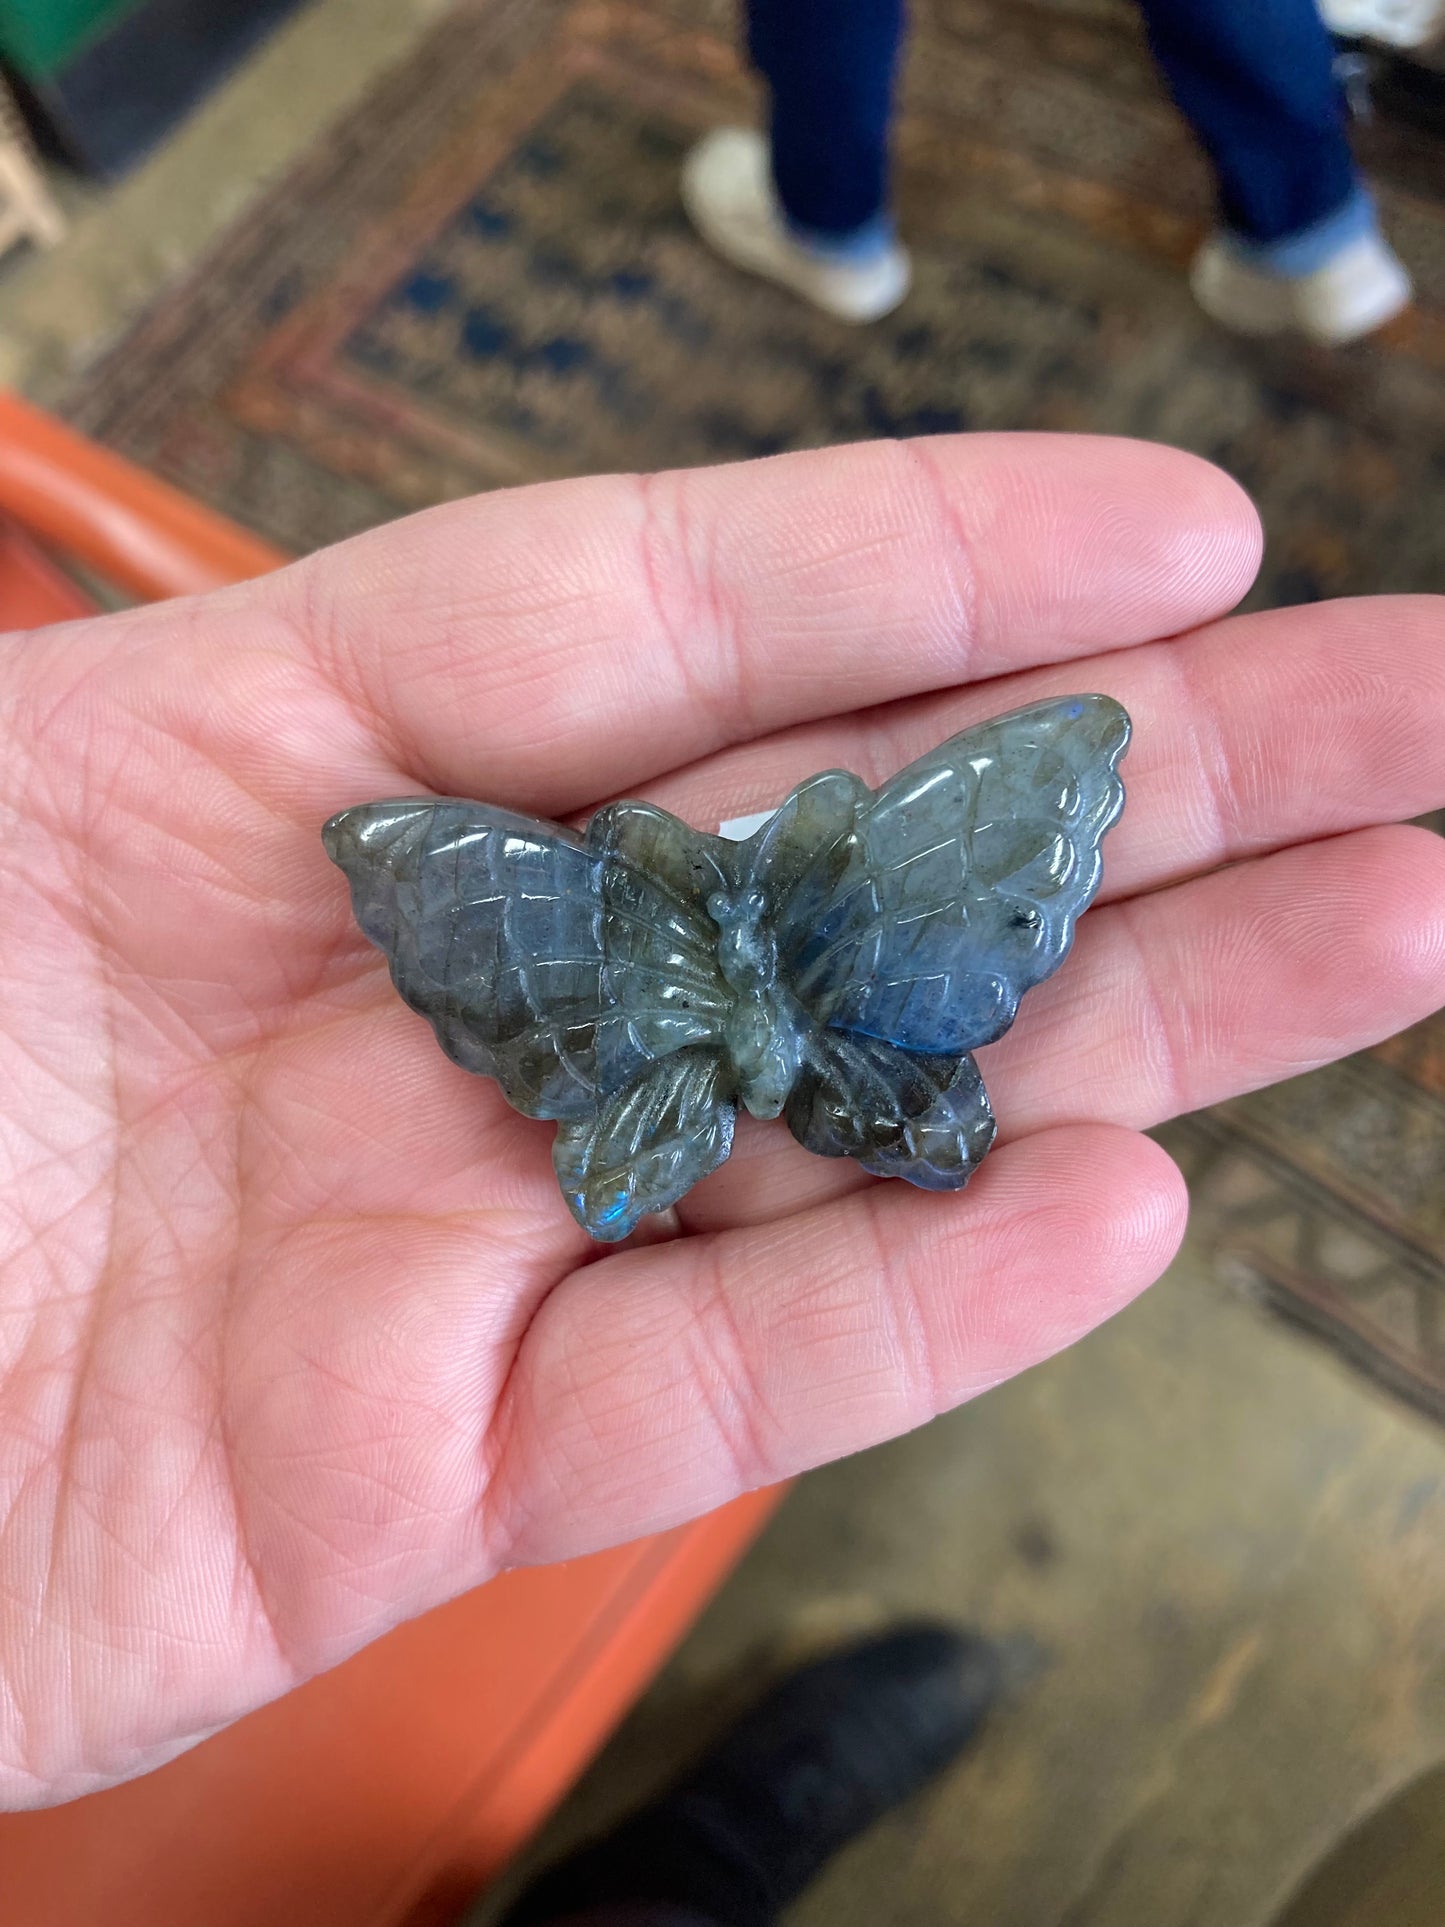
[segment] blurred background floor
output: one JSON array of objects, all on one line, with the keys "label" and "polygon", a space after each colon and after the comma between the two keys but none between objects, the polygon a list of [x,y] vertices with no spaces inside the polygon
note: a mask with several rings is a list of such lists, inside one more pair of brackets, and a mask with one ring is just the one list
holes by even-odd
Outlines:
[{"label": "blurred background floor", "polygon": [[72,226],[68,239],[56,254],[21,252],[0,259],[0,379],[50,406],[58,402],[83,368],[112,344],[160,292],[184,274],[263,189],[274,184],[338,115],[343,114],[448,11],[449,0],[313,0],[265,41],[253,56],[137,170],[119,184],[102,187],[55,168],[50,177]]},{"label": "blurred background floor", "polygon": [[[1189,1246],[1163,1284],[1078,1348],[906,1439],[806,1477],[549,1831],[536,1856],[543,1859],[646,1795],[756,1688],[761,1666],[803,1656],[840,1635],[921,1612],[984,1626],[1012,1647],[1019,1684],[973,1751],[934,1788],[847,1851],[790,1916],[796,1927],[1266,1927],[1305,1872],[1369,1810],[1445,1757],[1445,1452],[1439,1431],[1221,1287]],[[1445,1918],[1445,1797],[1405,1804],[1388,1837],[1391,1884],[1375,1888],[1376,1911],[1292,1913],[1287,1927],[1434,1927]],[[1423,1912],[1394,1904],[1411,1867]],[[1317,1905],[1340,1898],[1338,1866]]]},{"label": "blurred background floor", "polygon": [[[903,224],[918,264],[914,294],[887,322],[853,330],[723,266],[698,247],[677,204],[677,166],[704,127],[757,111],[722,0],[471,0],[433,23],[365,96],[328,124],[294,76],[282,72],[245,122],[241,191],[263,170],[266,127],[293,144],[281,180],[80,379],[58,379],[67,354],[52,336],[45,379],[78,425],[286,544],[307,548],[389,515],[474,488],[550,474],[735,458],[856,437],[957,428],[1095,429],[1167,439],[1223,462],[1259,499],[1272,537],[1259,600],[1445,585],[1437,512],[1445,402],[1445,209],[1437,149],[1423,136],[1374,130],[1374,168],[1388,224],[1419,282],[1421,304],[1386,337],[1335,353],[1227,339],[1196,312],[1180,273],[1209,216],[1204,166],[1158,87],[1128,0],[935,0],[918,11],[901,131]],[[233,148],[221,140],[192,159],[209,192],[189,185],[172,150],[121,191],[156,230],[151,253],[200,240],[198,201],[219,209]],[[96,320],[56,263],[49,322],[95,342]],[[109,260],[129,259],[120,214],[103,224]],[[320,18],[308,10],[280,38],[296,40]],[[295,121],[310,110],[312,137],[296,151]]]},{"label": "blurred background floor", "polygon": [[[689,234],[676,201],[676,167],[696,131],[755,111],[723,4],[624,0],[312,0],[149,162],[119,188],[66,188],[74,233],[58,253],[0,264],[0,374],[187,490],[298,550],[445,496],[532,476],[720,459],[861,436],[955,428],[1066,428],[1142,434],[1197,449],[1236,473],[1262,504],[1269,546],[1257,602],[1445,584],[1445,168],[1429,137],[1377,125],[1366,140],[1388,227],[1421,286],[1420,306],[1385,336],[1339,353],[1231,341],[1194,310],[1181,271],[1208,217],[1204,170],[1152,77],[1127,0],[938,0],[919,5],[902,136],[903,223],[918,260],[917,292],[878,328],[851,331],[713,262]],[[1352,1866],[1427,1867],[1420,1920],[1445,1920],[1445,1798],[1426,1772],[1445,1752],[1445,1180],[1445,1027],[1439,1018],[1379,1051],[1175,1128],[1168,1139],[1194,1184],[1195,1220],[1187,1250],[1159,1291],[1075,1352],[910,1439],[807,1479],[556,1825],[557,1839],[641,1795],[718,1718],[759,1660],[919,1609],[976,1622],[1015,1642],[1020,1689],[976,1753],[931,1795],[857,1847],[798,1911],[798,1920],[1082,1927],[1264,1927],[1327,1848],[1343,1859],[1295,1902],[1288,1927],[1416,1926],[1397,1881],[1387,1914],[1347,1913]],[[1350,1828],[1397,1792],[1400,1804],[1361,1834]]]}]

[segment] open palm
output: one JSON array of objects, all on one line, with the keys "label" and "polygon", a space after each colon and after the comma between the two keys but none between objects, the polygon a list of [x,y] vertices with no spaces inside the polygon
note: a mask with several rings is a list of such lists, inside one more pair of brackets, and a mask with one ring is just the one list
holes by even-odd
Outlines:
[{"label": "open palm", "polygon": [[[255,585],[2,644],[0,1108],[6,1166],[0,1334],[0,1799],[13,1805],[64,1797],[142,1769],[502,1565],[559,1558],[684,1519],[738,1492],[908,1428],[1073,1341],[1160,1274],[1182,1234],[1181,1179],[1138,1128],[1361,1047],[1445,1001],[1445,842],[1385,823],[1445,802],[1445,607],[1383,600],[1214,621],[1247,587],[1258,548],[1253,512],[1225,477],[1173,451],[1083,439],[981,437],[839,451],[688,475],[570,483],[460,503],[371,534]],[[1068,963],[981,1061],[1000,1119],[1000,1145],[965,1195],[928,1196],[804,1154],[780,1127],[742,1124],[732,1161],[683,1201],[679,1231],[600,1255],[569,1219],[550,1170],[550,1134],[445,1060],[357,932],[317,831],[337,808],[425,788],[560,817],[639,789],[700,825],[769,805],[816,768],[850,766],[872,783],[967,723],[1045,694],[1098,689],[1133,712],[1128,811],[1107,844],[1105,886]]]}]

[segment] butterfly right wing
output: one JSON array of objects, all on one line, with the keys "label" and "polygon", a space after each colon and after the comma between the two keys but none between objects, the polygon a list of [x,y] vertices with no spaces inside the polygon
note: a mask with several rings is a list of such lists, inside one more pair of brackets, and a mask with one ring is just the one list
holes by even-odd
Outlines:
[{"label": "butterfly right wing", "polygon": [[962,1189],[994,1142],[995,1121],[981,1075],[971,1055],[949,1056],[906,1051],[880,1039],[828,1029],[814,1029],[805,1039],[803,1063],[785,1107],[786,1122],[804,1148],[823,1156],[849,1156],[876,1177],[899,1177],[923,1189],[942,1191]]},{"label": "butterfly right wing", "polygon": [[1117,766],[1130,734],[1126,713],[1106,696],[1045,701],[953,737],[874,792],[848,772],[824,772],[797,788],[739,853],[769,903],[783,978],[812,1023],[785,1116],[798,1141],[819,1155],[850,1156],[871,1172],[938,1190],[963,1186],[991,1143],[995,1123],[971,1050],[995,1039],[1012,1022],[1020,997],[1059,965],[1100,879],[1100,840],[1123,804]]},{"label": "butterfly right wing", "polygon": [[[358,806],[331,819],[322,834],[329,854],[348,876],[359,926],[387,956],[396,987],[407,1002],[429,1019],[445,1052],[466,1069],[496,1079],[512,1106],[532,1117],[587,1122],[605,1100],[666,1054],[717,1039],[728,1001],[709,949],[705,916],[634,870],[622,850],[479,803],[441,799],[401,799]],[[668,1000],[669,967],[687,986]]]},{"label": "butterfly right wing", "polygon": [[956,1056],[997,1039],[1014,1020],[1020,996],[1059,967],[1101,878],[1101,839],[1123,806],[1117,766],[1129,740],[1129,718],[1110,697],[1088,695],[1046,701],[991,720],[950,739],[873,792],[845,772],[826,772],[800,787],[744,849],[772,909],[784,979],[816,1024],[885,1040],[909,1051]]}]

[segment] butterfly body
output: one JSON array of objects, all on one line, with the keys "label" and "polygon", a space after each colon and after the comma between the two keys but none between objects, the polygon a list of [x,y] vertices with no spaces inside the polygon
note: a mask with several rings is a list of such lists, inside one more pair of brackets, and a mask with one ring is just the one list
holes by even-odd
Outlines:
[{"label": "butterfly body", "polygon": [[515,1108],[559,1123],[553,1159],[569,1207],[594,1238],[625,1237],[644,1212],[666,1209],[729,1154],[738,1104],[763,1119],[781,1116],[806,1148],[932,1189],[959,1189],[992,1143],[993,1116],[971,1053],[1010,1025],[1023,992],[1058,967],[1099,881],[1101,838],[1123,805],[1117,766],[1129,738],[1128,716],[1107,696],[1040,703],[958,735],[875,791],[845,771],[806,781],[741,845],[695,831],[650,803],[620,802],[598,811],[583,834],[468,801],[412,797],[358,806],[327,823],[325,845],[348,876],[360,927],[387,955],[398,991],[432,1023],[443,1049],[466,1068],[496,1079]]},{"label": "butterfly body", "polygon": [[765,923],[767,904],[763,893],[753,886],[732,892],[717,890],[708,897],[707,910],[718,931],[717,956],[719,971],[734,1000],[726,1021],[724,1036],[727,1057],[738,1083],[740,1102],[757,1118],[768,1121],[780,1115],[801,1065],[806,1016],[779,980],[777,939]]}]

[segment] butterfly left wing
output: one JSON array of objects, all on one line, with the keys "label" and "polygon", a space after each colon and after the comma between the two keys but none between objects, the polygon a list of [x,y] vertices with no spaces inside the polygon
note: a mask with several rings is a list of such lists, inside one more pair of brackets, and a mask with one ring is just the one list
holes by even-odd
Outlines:
[{"label": "butterfly left wing", "polygon": [[350,881],[355,914],[364,933],[385,953],[400,995],[430,1020],[445,1052],[466,1069],[497,1079],[511,1104],[530,1116],[580,1118],[650,1061],[720,1034],[729,1003],[714,958],[715,941],[704,910],[634,866],[610,834],[617,811],[600,813],[589,837],[483,804],[451,799],[403,798],[356,806],[332,818],[322,834],[326,849]]},{"label": "butterfly left wing", "polygon": [[704,907],[710,893],[728,884],[731,851],[721,840],[695,830],[655,805],[634,800],[605,805],[589,822],[584,843],[598,860],[603,1000],[619,1021],[604,1025],[598,1037],[598,1081],[608,1094],[633,1076],[640,1052],[656,1059],[721,1033],[730,1004],[717,965],[717,932]]},{"label": "butterfly left wing", "polygon": [[784,981],[817,1025],[893,1043],[906,1051],[957,1056],[996,1039],[1013,1021],[1021,995],[1059,967],[1101,878],[1101,839],[1123,806],[1118,766],[1130,736],[1128,716],[1112,698],[1094,695],[1044,702],[965,730],[873,792],[846,773],[831,772],[802,785],[745,849],[754,877],[767,896]]},{"label": "butterfly left wing", "polygon": [[[598,1075],[603,1095],[592,1115],[560,1126],[552,1153],[558,1180],[570,1210],[590,1236],[608,1242],[627,1237],[644,1214],[666,1210],[730,1155],[737,1105],[736,1083],[719,1037],[728,1009],[716,965],[716,931],[702,908],[711,892],[730,882],[730,848],[651,804],[627,800],[607,806],[590,820],[585,841],[600,861],[602,989],[621,1019],[598,1032]],[[637,1047],[645,1042],[655,1060],[636,1066]]]},{"label": "butterfly left wing", "polygon": [[555,1163],[569,1204],[586,1229],[602,1239],[623,1236],[643,1211],[663,1209],[728,1153],[735,1108],[719,1041],[728,1003],[705,910],[688,894],[693,833],[645,806],[618,806],[595,819],[588,836],[472,802],[419,798],[364,804],[332,818],[323,834],[328,852],[349,878],[357,922],[385,954],[403,999],[430,1020],[443,1050],[464,1068],[496,1079],[510,1103],[528,1115],[560,1121]]},{"label": "butterfly left wing", "polygon": [[560,1125],[554,1145],[553,1163],[565,1198],[575,1218],[594,1238],[610,1242],[628,1236],[643,1215],[667,1209],[730,1155],[737,1106],[729,1070],[722,1051],[694,1046],[648,1064],[620,1089],[604,1099],[590,1117]]}]

